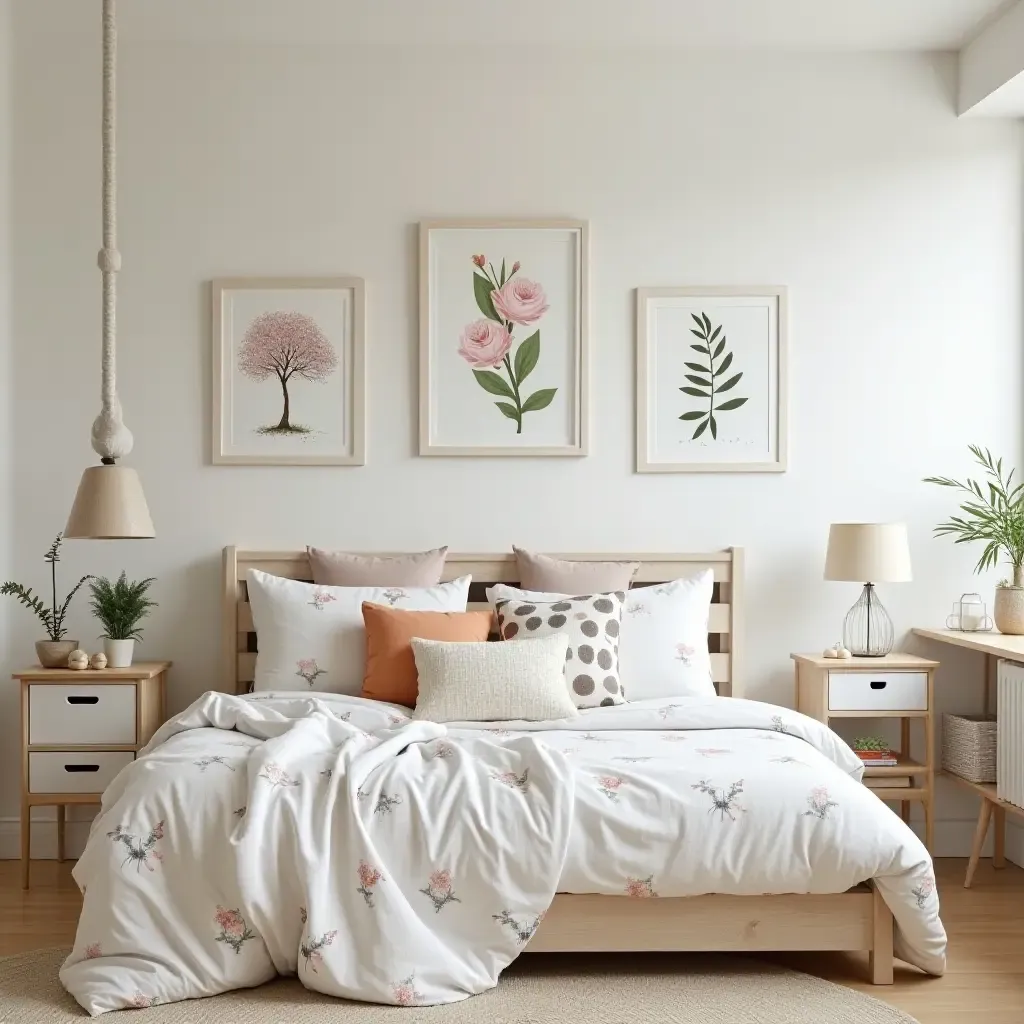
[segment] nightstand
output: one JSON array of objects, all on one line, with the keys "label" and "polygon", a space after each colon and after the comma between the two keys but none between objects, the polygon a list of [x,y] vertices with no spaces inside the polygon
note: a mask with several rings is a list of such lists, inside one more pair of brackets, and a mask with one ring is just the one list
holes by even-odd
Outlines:
[{"label": "nightstand", "polygon": [[[909,820],[910,801],[922,803],[925,821],[925,845],[931,850],[934,837],[934,779],[936,769],[934,731],[934,673],[940,663],[912,655],[893,652],[885,657],[832,659],[810,654],[791,654],[795,664],[797,710],[828,725],[831,719],[899,719],[901,728],[899,762],[895,767],[866,767],[864,780],[881,800],[900,802],[903,821]],[[910,758],[911,725],[918,720],[923,730],[925,757],[923,764]],[[909,788],[885,787],[885,779],[911,779]]]},{"label": "nightstand", "polygon": [[46,669],[35,667],[12,675],[21,682],[22,738],[21,858],[23,889],[29,886],[31,811],[34,806],[57,807],[57,860],[65,860],[65,807],[70,804],[99,804],[103,791],[121,769],[131,762],[165,719],[165,681],[170,662],[137,663],[128,668],[97,670]]}]

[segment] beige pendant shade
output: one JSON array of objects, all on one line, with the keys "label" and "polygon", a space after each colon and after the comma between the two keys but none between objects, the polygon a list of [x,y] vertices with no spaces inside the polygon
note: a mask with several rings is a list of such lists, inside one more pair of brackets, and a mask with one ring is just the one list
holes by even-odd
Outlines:
[{"label": "beige pendant shade", "polygon": [[138,475],[133,468],[113,465],[101,465],[88,468],[84,471],[63,536],[69,539],[130,539],[151,538],[156,535]]}]

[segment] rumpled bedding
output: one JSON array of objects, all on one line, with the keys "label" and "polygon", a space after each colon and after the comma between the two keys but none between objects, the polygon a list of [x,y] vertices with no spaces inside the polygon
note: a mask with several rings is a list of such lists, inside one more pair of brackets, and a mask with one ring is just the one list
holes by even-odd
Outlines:
[{"label": "rumpled bedding", "polygon": [[853,752],[826,727],[791,710],[727,697],[648,701],[587,711],[569,722],[435,723],[412,721],[404,708],[354,697],[284,693],[239,697],[209,692],[160,729],[144,752],[109,787],[74,875],[85,896],[75,946],[60,973],[63,984],[89,1013],[175,1001],[261,984],[279,974],[297,974],[306,987],[331,995],[397,1005],[447,1003],[487,990],[528,943],[556,892],[599,893],[637,899],[714,893],[836,893],[873,878],[897,919],[896,955],[935,975],[945,970],[945,942],[930,856],[911,830],[859,782],[863,768]]}]

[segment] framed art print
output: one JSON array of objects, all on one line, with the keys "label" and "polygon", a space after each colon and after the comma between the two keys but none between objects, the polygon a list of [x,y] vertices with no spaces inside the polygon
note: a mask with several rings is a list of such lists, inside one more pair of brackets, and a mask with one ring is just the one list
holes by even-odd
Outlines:
[{"label": "framed art print", "polygon": [[364,281],[357,278],[252,278],[214,280],[212,289],[213,329],[213,463],[218,464],[282,465],[365,465]]},{"label": "framed art print", "polygon": [[786,468],[786,365],[787,293],[783,287],[638,288],[637,304],[637,472],[783,472]]},{"label": "framed art print", "polygon": [[423,221],[420,226],[420,454],[463,456],[581,456],[587,453],[587,225],[574,219],[531,221]]}]

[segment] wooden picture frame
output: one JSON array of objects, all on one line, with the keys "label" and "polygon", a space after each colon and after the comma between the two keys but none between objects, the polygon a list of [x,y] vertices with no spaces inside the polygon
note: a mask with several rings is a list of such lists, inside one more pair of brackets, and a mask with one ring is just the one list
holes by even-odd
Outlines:
[{"label": "wooden picture frame", "polygon": [[[361,466],[365,464],[365,287],[362,279],[353,277],[219,278],[212,281],[212,462],[216,465],[248,465]],[[295,415],[313,420],[310,424],[291,419]]]},{"label": "wooden picture frame", "polygon": [[481,457],[586,456],[589,442],[588,291],[589,238],[587,222],[574,219],[432,219],[419,223],[420,378],[419,455]]},{"label": "wooden picture frame", "polygon": [[[787,386],[788,292],[784,286],[638,288],[636,332],[637,443],[636,472],[785,472],[787,467]],[[716,404],[716,384],[733,393],[722,404]]]}]

